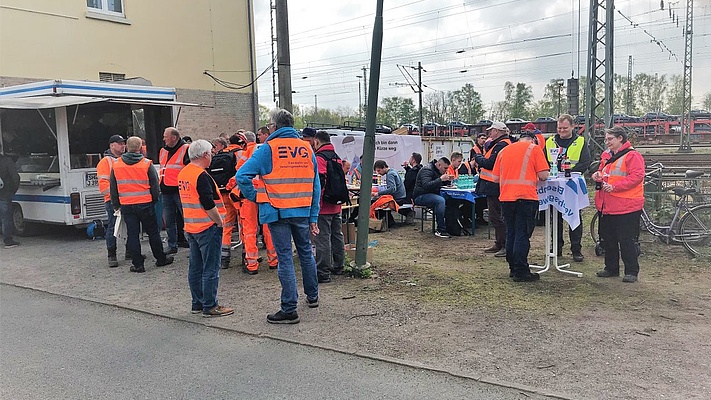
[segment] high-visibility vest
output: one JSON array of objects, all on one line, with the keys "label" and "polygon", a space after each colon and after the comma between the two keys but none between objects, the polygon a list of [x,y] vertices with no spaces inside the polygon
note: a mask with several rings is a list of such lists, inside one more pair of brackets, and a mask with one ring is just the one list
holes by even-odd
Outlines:
[{"label": "high-visibility vest", "polygon": [[166,186],[178,186],[178,173],[184,168],[183,161],[189,146],[190,145],[186,143],[177,150],[169,160],[168,157],[168,150],[161,148],[159,156],[159,162],[160,166],[159,173],[159,180]]},{"label": "high-visibility vest", "polygon": [[134,164],[128,165],[121,159],[114,163],[113,170],[116,181],[119,198],[121,204],[126,205],[150,203],[153,201],[150,190],[150,185],[148,173],[148,169],[152,167],[152,161],[146,158],[144,158]]},{"label": "high-visibility vest", "polygon": [[247,146],[244,148],[240,148],[237,146],[234,147],[234,149],[239,149],[234,152],[236,159],[236,165],[235,170],[238,171],[241,166],[250,158],[254,151],[256,147],[256,143],[247,143]]},{"label": "high-visibility vest", "polygon": [[100,193],[104,196],[104,202],[110,202],[110,174],[114,164],[118,159],[109,154],[100,160],[96,168],[98,181],[98,185]]},{"label": "high-visibility vest", "polygon": [[[618,182],[624,179],[628,174],[625,160],[628,155],[627,153],[610,164],[605,165],[602,170],[603,176],[608,176],[607,183],[613,186]],[[617,191],[608,193],[609,195],[621,198],[632,199],[639,199],[644,197],[644,189],[643,184],[641,181],[638,185],[630,189],[622,191]]]},{"label": "high-visibility vest", "polygon": [[494,171],[498,176],[498,180],[500,187],[499,201],[538,200],[537,188],[538,176],[537,171],[547,169],[548,164],[539,147],[537,144],[528,142],[517,142],[507,147],[499,153]]},{"label": "high-visibility vest", "polygon": [[315,171],[313,159],[313,150],[309,144],[300,139],[294,138],[277,138],[267,142],[272,151],[272,172],[261,177],[265,187],[257,188],[257,203],[270,203],[274,208],[281,209],[307,207],[311,205],[313,194]]},{"label": "high-visibility vest", "polygon": [[[480,179],[491,182],[496,182],[496,177],[491,170],[486,169],[481,166],[479,174]],[[494,149],[498,143],[491,145],[487,151],[484,157],[488,159],[490,158],[492,154]],[[500,141],[499,143],[506,143],[507,146],[511,144],[511,139],[507,138]]]},{"label": "high-visibility vest", "polygon": [[450,165],[447,171],[447,174],[454,176],[454,180],[459,178],[459,170],[461,167],[461,165],[465,166],[468,171],[468,175],[471,175],[472,172],[469,163],[465,161],[463,161],[459,168],[455,169]]},{"label": "high-visibility vest", "polygon": [[[181,170],[178,176],[178,186],[183,212],[185,232],[196,234],[202,232],[211,227],[215,223],[209,216],[203,207],[200,202],[200,197],[197,190],[197,181],[199,176],[203,173],[209,176],[203,168],[191,163]],[[217,185],[210,176],[214,186],[213,198],[219,214],[223,220],[226,218],[226,211]]]},{"label": "high-visibility vest", "polygon": [[545,152],[546,150],[546,141],[544,136],[540,133],[539,133],[537,134],[536,135],[536,139],[539,147]]},{"label": "high-visibility vest", "polygon": [[[550,149],[559,148],[559,157],[562,157],[563,155],[567,156],[571,163],[571,168],[574,168],[577,163],[580,159],[584,145],[585,145],[584,138],[583,136],[578,136],[567,148],[559,147],[555,140],[555,136],[550,136],[546,142],[545,149],[545,154],[547,159],[551,158],[550,157]],[[548,160],[552,163],[557,163],[557,160]]]}]

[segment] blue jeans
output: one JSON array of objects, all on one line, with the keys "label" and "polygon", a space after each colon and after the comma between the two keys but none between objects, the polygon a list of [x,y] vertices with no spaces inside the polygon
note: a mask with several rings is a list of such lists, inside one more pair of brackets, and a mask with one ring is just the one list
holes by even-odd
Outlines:
[{"label": "blue jeans", "polygon": [[431,208],[434,210],[437,226],[437,230],[441,233],[446,232],[445,217],[445,199],[441,196],[437,194],[427,193],[419,196],[414,199],[414,204]]},{"label": "blue jeans", "polygon": [[506,259],[514,275],[524,275],[530,273],[529,265],[527,259],[530,248],[530,238],[534,230],[536,223],[536,212],[538,208],[538,200],[519,200],[514,202],[501,202],[502,210],[506,225]]},{"label": "blue jeans", "polygon": [[140,242],[141,224],[144,231],[148,236],[151,249],[156,261],[161,263],[166,260],[166,256],[163,250],[160,235],[158,229],[154,205],[151,203],[142,203],[144,204],[121,205],[121,213],[126,225],[128,238],[126,247],[127,251],[132,257],[132,264],[137,267],[144,267],[144,260],[142,255]]},{"label": "blue jeans", "polygon": [[222,232],[222,228],[213,225],[202,232],[194,234],[187,233],[187,238],[190,248],[188,279],[189,286],[192,298],[192,309],[195,310],[201,309],[207,311],[218,305],[217,294],[219,278]]},{"label": "blue jeans", "polygon": [[296,311],[298,298],[298,292],[291,245],[292,237],[297,250],[302,273],[304,291],[308,299],[312,300],[318,298],[318,282],[316,265],[311,246],[309,220],[306,216],[301,218],[285,218],[268,224],[278,259],[278,276],[282,286],[281,299],[281,310],[285,313],[291,313]]},{"label": "blue jeans", "polygon": [[105,203],[105,210],[107,215],[108,221],[105,234],[106,245],[109,255],[116,256],[116,250],[117,246],[116,239],[114,233],[116,218],[114,214],[114,209],[112,203],[109,201]]},{"label": "blue jeans", "polygon": [[176,216],[176,212],[182,214],[182,206],[179,193],[171,194],[161,194],[161,199],[163,206],[163,216],[165,223],[168,240],[168,246],[171,248],[176,248],[178,240],[178,228]]},{"label": "blue jeans", "polygon": [[13,210],[12,202],[11,198],[5,199],[0,197],[0,219],[2,223],[2,229],[4,237],[4,241],[6,244],[11,242],[13,239],[14,227],[12,218]]}]

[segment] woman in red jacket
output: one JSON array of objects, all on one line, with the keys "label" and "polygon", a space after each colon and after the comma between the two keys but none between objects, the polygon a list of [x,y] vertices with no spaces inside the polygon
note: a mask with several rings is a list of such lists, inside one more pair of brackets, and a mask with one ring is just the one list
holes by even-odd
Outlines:
[{"label": "woman in red jacket", "polygon": [[639,271],[638,257],[635,240],[639,236],[641,210],[644,206],[644,194],[643,183],[645,171],[645,163],[641,154],[632,147],[626,130],[619,125],[605,131],[605,142],[609,149],[602,153],[599,170],[591,176],[598,184],[594,203],[601,215],[599,225],[601,242],[605,251],[605,269],[596,273],[598,277],[619,277],[619,260],[621,256],[625,268],[623,282],[631,283],[636,282]]}]

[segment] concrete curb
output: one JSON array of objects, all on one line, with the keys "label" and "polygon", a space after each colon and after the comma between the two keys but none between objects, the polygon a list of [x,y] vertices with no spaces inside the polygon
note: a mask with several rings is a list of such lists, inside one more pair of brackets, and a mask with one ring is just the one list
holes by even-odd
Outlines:
[{"label": "concrete curb", "polygon": [[125,306],[97,299],[58,293],[23,285],[0,282],[0,286],[6,286],[35,291],[61,297],[69,298],[141,313],[167,319],[195,324],[227,332],[240,334],[257,338],[267,339],[319,349],[392,364],[444,374],[454,377],[505,388],[517,390],[524,394],[533,394],[561,400],[574,400],[575,398],[545,390],[498,380],[493,378],[473,375],[430,366],[418,362],[377,355],[365,352],[355,351],[349,351],[327,345],[315,344],[269,334],[223,327],[211,324],[212,319],[206,319],[200,318],[201,323],[192,318],[188,318],[172,315],[160,314],[142,309]]}]

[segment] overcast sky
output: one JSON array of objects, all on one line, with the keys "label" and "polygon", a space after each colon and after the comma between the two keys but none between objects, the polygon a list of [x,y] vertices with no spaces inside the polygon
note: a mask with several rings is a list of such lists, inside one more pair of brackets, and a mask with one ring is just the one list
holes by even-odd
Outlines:
[{"label": "overcast sky", "polygon": [[[589,0],[386,0],[384,12],[384,35],[379,97],[406,96],[418,100],[410,86],[396,86],[407,82],[398,64],[416,79],[417,71],[413,69],[420,61],[425,71],[422,78],[426,93],[455,90],[470,82],[481,95],[486,109],[490,108],[492,102],[502,100],[504,81],[523,82],[532,85],[536,100],[542,96],[544,85],[552,79],[585,76],[588,34]],[[363,67],[369,67],[376,1],[328,0],[289,0],[289,25],[294,103],[313,107],[316,94],[318,106],[328,108],[349,107],[355,110],[359,103],[359,75],[363,75]],[[665,10],[660,10],[659,0],[617,0],[615,17],[615,72],[626,76],[629,56],[633,56],[633,73],[682,74],[684,54],[683,31],[686,1],[672,2],[671,8],[679,18],[679,27],[669,17],[669,2],[665,0]],[[711,90],[711,0],[695,0],[693,52],[693,86],[694,106],[698,106],[704,93]],[[261,72],[272,64],[269,0],[256,0],[255,11],[257,69]],[[259,103],[273,107],[272,74],[268,72],[258,81]],[[578,17],[582,20],[579,36]],[[653,36],[660,44],[651,42]]]}]

